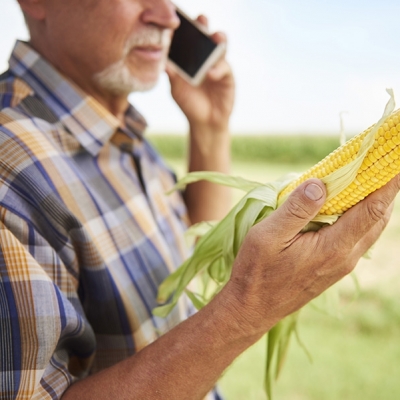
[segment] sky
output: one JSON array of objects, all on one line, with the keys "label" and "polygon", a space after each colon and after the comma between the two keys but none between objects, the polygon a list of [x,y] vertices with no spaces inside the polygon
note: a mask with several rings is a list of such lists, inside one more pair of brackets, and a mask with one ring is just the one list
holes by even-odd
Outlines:
[{"label": "sky", "polygon": [[[396,51],[400,46],[400,0],[391,0],[175,0],[176,4],[192,17],[202,13],[209,17],[211,31],[222,30],[229,36],[227,57],[234,71],[237,86],[235,107],[231,119],[231,132],[244,134],[301,133],[339,134],[341,114],[345,130],[348,135],[363,131],[378,120],[381,116],[388,98],[385,88],[393,88],[400,105],[400,51]],[[129,99],[148,120],[150,132],[186,133],[187,129],[186,119],[171,98],[168,78],[163,74],[157,87],[149,92],[132,94]],[[24,39],[28,37],[16,0],[0,0],[0,70],[7,69],[7,60],[16,38]]]}]

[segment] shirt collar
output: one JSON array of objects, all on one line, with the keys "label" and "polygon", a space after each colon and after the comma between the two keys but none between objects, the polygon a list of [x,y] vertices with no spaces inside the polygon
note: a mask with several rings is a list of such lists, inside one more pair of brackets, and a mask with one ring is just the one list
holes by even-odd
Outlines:
[{"label": "shirt collar", "polygon": [[[10,58],[9,63],[12,73],[24,80],[54,113],[65,127],[74,135],[84,148],[93,155],[97,155],[103,145],[107,142],[119,127],[119,120],[107,110],[96,100],[84,92],[76,85],[65,77],[28,45],[22,41],[17,41]],[[126,124],[134,134],[141,138],[146,125],[144,118],[130,105],[126,114]]]}]

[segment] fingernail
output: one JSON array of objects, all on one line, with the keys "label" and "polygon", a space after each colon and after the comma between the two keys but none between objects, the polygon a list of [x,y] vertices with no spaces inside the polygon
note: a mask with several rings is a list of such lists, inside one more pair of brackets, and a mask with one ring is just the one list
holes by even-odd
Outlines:
[{"label": "fingernail", "polygon": [[304,192],[307,197],[311,200],[316,201],[321,199],[323,195],[323,191],[322,190],[317,184],[311,183],[306,187]]}]

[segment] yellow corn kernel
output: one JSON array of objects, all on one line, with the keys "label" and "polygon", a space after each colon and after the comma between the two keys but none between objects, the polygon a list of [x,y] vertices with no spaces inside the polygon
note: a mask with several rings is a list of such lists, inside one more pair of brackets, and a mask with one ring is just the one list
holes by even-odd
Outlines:
[{"label": "yellow corn kernel", "polygon": [[[375,141],[367,153],[361,165],[353,182],[336,196],[328,202],[324,204],[319,213],[323,215],[341,214],[373,192],[388,182],[396,175],[400,172],[400,109],[399,109],[386,118],[384,122],[378,130],[375,136]],[[372,130],[373,126],[356,136],[330,154],[328,156],[291,183],[279,194],[279,199],[287,195],[303,182],[311,178],[323,178],[340,168],[350,163],[356,156],[363,140],[368,133]]]}]

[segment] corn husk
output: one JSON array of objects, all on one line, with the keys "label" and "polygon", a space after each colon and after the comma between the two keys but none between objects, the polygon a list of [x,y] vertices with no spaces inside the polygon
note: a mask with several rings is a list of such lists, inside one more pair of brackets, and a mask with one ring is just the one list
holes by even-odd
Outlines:
[{"label": "corn husk", "polygon": [[[197,172],[189,174],[178,182],[174,190],[182,189],[188,184],[201,180],[205,180],[242,190],[246,192],[243,198],[233,207],[226,217],[216,224],[201,224],[194,227],[189,233],[190,243],[194,243],[198,237],[192,256],[187,260],[160,285],[158,295],[158,301],[161,305],[153,310],[154,315],[165,317],[174,307],[180,297],[185,293],[191,300],[197,309],[204,307],[224,286],[230,277],[234,260],[246,235],[250,228],[268,216],[287,199],[278,199],[279,193],[294,179],[298,176],[293,174],[271,183],[264,183],[249,181],[240,177],[234,177],[214,172]],[[273,381],[277,378],[282,368],[291,337],[295,335],[298,339],[298,343],[302,345],[298,335],[298,323],[299,311],[287,317],[281,321],[266,334],[267,351],[266,362],[265,387],[268,398],[272,398]],[[375,134],[385,120],[393,111],[395,107],[394,96],[392,90],[388,89],[390,97],[382,117],[364,139],[356,159],[323,179],[327,189],[327,200],[332,199],[353,181],[366,153],[373,142]],[[341,215],[317,215],[304,230],[316,230],[326,224],[333,224]],[[333,289],[323,294],[325,309],[337,307],[337,294]],[[188,289],[189,284],[197,277],[201,278],[201,289],[198,293]],[[336,308],[333,313],[338,313]]]}]

